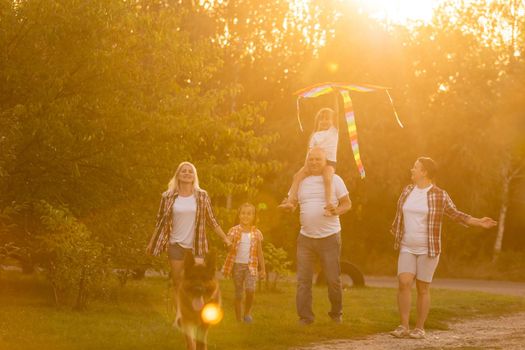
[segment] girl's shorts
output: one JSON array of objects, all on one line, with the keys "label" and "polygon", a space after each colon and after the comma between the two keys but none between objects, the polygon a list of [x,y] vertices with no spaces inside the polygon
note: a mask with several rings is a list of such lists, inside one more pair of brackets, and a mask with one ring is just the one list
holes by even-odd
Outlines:
[{"label": "girl's shorts", "polygon": [[242,299],[243,293],[245,289],[248,292],[254,292],[255,290],[257,280],[256,276],[251,275],[247,264],[235,263],[233,267],[232,275],[235,289],[235,295],[236,299]]}]

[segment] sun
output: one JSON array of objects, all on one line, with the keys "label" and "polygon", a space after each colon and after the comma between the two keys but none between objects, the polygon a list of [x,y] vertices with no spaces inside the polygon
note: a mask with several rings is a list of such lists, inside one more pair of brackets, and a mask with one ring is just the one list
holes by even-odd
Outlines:
[{"label": "sun", "polygon": [[388,23],[392,23],[404,25],[412,21],[430,22],[434,9],[443,1],[437,0],[346,0],[354,2],[358,7],[362,11],[369,14],[371,17],[387,21]]}]

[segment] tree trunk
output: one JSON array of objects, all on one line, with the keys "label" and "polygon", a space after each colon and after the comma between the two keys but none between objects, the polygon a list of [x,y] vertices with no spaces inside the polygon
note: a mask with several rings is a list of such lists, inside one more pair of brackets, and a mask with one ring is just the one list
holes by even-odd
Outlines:
[{"label": "tree trunk", "polygon": [[231,210],[232,208],[232,195],[233,194],[229,193],[226,198],[226,209]]},{"label": "tree trunk", "polygon": [[76,302],[74,308],[74,310],[80,311],[85,309],[86,303],[86,292],[87,294],[86,287],[86,270],[87,269],[83,268],[81,274],[78,288],[78,292]]},{"label": "tree trunk", "polygon": [[59,294],[57,287],[55,283],[52,283],[52,287],[54,295],[55,306],[58,307],[60,305],[60,301]]},{"label": "tree trunk", "polygon": [[493,262],[496,262],[501,251],[502,247],[502,242],[504,237],[505,227],[505,221],[507,213],[508,205],[508,197],[509,187],[511,179],[505,176],[503,184],[502,196],[502,200],[498,222],[498,229],[493,252]]}]

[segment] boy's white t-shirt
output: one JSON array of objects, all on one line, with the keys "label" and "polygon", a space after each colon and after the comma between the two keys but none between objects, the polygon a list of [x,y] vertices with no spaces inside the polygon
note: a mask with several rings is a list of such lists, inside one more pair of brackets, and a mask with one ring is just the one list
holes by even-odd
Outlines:
[{"label": "boy's white t-shirt", "polygon": [[428,191],[432,188],[432,185],[421,189],[417,187],[414,188],[408,196],[405,201],[402,208],[403,212],[403,217],[404,231],[401,243],[401,252],[408,252],[414,254],[428,254],[428,215],[429,211],[427,195]]},{"label": "boy's white t-shirt", "polygon": [[197,205],[195,195],[192,195],[187,197],[179,196],[176,198],[172,207],[173,215],[173,220],[172,231],[170,235],[169,243],[173,244],[177,243],[181,246],[185,248],[191,249],[193,246],[195,234],[195,224]]},{"label": "boy's white t-shirt", "polygon": [[[308,237],[315,238],[324,238],[341,231],[339,216],[324,216],[325,199],[324,182],[322,176],[309,176],[300,183],[298,194],[298,198],[300,206],[300,215],[301,229],[300,233]],[[338,200],[349,193],[343,181],[339,176],[334,174],[332,184],[332,205],[338,206]]]},{"label": "boy's white t-shirt", "polygon": [[337,157],[338,135],[338,129],[334,127],[330,127],[329,129],[315,132],[310,139],[309,148],[310,149],[317,146],[322,148],[326,154],[326,159],[331,161],[336,162]]},{"label": "boy's white t-shirt", "polygon": [[251,242],[251,233],[249,232],[243,232],[240,239],[238,243],[235,261],[235,263],[247,264],[249,263],[249,259]]}]

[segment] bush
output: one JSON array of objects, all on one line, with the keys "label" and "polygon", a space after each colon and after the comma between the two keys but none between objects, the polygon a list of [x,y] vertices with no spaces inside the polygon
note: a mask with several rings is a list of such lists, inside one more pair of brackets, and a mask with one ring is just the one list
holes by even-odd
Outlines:
[{"label": "bush", "polygon": [[17,205],[13,203],[12,204],[3,208],[0,212],[0,264],[9,263],[15,260],[23,261],[20,257],[27,254],[27,249],[21,248],[18,244],[14,242],[10,234],[16,228],[16,224],[14,224],[12,217],[20,212],[25,207],[22,205]]},{"label": "bush", "polygon": [[506,252],[501,252],[497,260],[496,264],[499,275],[505,279],[512,280],[517,280],[521,281],[525,280],[525,253],[519,252],[508,251]]},{"label": "bush", "polygon": [[267,243],[263,245],[264,252],[264,256],[267,274],[266,284],[266,288],[270,290],[277,290],[277,282],[292,271],[289,270],[292,262],[288,260],[288,255],[286,251],[282,248],[277,248],[271,243]]},{"label": "bush", "polygon": [[79,222],[64,208],[56,208],[41,200],[36,206],[36,212],[40,214],[43,228],[45,232],[39,236],[38,248],[42,258],[42,264],[54,292],[56,305],[70,305],[77,310],[85,309],[89,297],[104,291],[104,285],[109,274],[106,268],[103,245],[94,239],[86,226]]}]

